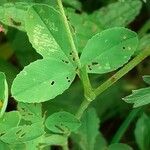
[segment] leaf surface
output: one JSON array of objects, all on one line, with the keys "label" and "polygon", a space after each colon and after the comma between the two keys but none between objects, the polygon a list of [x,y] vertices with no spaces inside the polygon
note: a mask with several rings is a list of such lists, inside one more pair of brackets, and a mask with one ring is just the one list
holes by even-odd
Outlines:
[{"label": "leaf surface", "polygon": [[108,150],[133,150],[131,147],[125,144],[120,143],[116,143],[111,145],[108,147]]},{"label": "leaf surface", "polygon": [[63,22],[62,16],[58,11],[53,8],[46,5],[33,5],[28,11],[27,13],[25,27],[26,25],[26,29],[29,39],[33,46],[39,54],[40,54],[45,58],[52,58],[50,57],[63,59],[66,61],[71,61],[73,62],[72,50],[70,44],[64,23]]},{"label": "leaf surface", "polygon": [[127,62],[133,54],[136,49],[138,45],[138,41],[137,34],[134,32],[128,29],[121,27],[115,27],[103,31],[97,34],[90,39],[87,43],[81,55],[81,62],[83,66],[86,65],[88,66],[88,72],[91,73],[100,73],[100,74],[109,72],[117,69]]},{"label": "leaf surface", "polygon": [[128,103],[133,103],[134,104],[133,107],[139,107],[150,103],[150,87],[146,88],[144,88],[136,90],[133,90],[131,95],[127,96],[124,98],[122,99],[124,100]]},{"label": "leaf surface", "polygon": [[138,145],[140,149],[141,150],[148,150],[150,147],[150,139],[149,135],[150,131],[150,118],[145,114],[143,114],[138,120],[136,124],[135,133],[134,131],[135,135],[135,138]]},{"label": "leaf surface", "polygon": [[0,119],[2,117],[6,109],[8,101],[8,85],[6,79],[6,77],[4,73],[0,72]]},{"label": "leaf surface", "polygon": [[46,101],[54,98],[58,95],[63,93],[70,85],[74,79],[75,77],[75,71],[72,66],[73,65],[67,64],[65,63],[60,60],[52,59],[45,59],[41,60],[38,60],[25,67],[17,76],[14,81],[11,89],[12,93],[12,95],[17,101],[21,102],[34,103],[38,103]]},{"label": "leaf surface", "polygon": [[45,123],[47,128],[51,131],[57,133],[67,133],[69,131],[75,131],[79,128],[80,124],[79,120],[75,118],[75,116],[67,112],[61,111],[56,113],[55,113],[51,115],[46,119],[46,123]]}]

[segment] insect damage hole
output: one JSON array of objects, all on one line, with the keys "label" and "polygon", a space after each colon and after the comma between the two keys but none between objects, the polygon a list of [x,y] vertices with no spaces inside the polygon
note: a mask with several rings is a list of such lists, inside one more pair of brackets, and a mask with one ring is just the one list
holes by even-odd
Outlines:
[{"label": "insect damage hole", "polygon": [[70,77],[66,77],[67,80],[70,84],[71,80],[68,78]]},{"label": "insect damage hole", "polygon": [[53,81],[52,80],[51,85],[54,85],[55,82]]},{"label": "insect damage hole", "polygon": [[124,49],[126,49],[124,45],[123,48]]}]

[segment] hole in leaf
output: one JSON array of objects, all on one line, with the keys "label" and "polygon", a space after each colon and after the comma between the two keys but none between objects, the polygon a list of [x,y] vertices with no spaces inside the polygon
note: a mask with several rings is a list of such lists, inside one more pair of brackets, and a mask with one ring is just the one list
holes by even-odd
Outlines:
[{"label": "hole in leaf", "polygon": [[125,49],[125,47],[122,48]]},{"label": "hole in leaf", "polygon": [[60,127],[57,125],[55,125],[56,128],[63,132],[65,131]]},{"label": "hole in leaf", "polygon": [[89,64],[88,66],[89,70],[92,70],[91,66]]},{"label": "hole in leaf", "polygon": [[12,18],[10,18],[11,21],[13,25],[17,26],[21,26],[21,22],[17,22]]},{"label": "hole in leaf", "polygon": [[51,85],[54,85],[55,82],[53,81],[52,80]]},{"label": "hole in leaf", "polygon": [[71,80],[68,80],[68,82],[71,82]]},{"label": "hole in leaf", "polygon": [[21,139],[24,135],[25,136],[26,133],[24,133],[20,135]]},{"label": "hole in leaf", "polygon": [[61,61],[67,64],[70,63],[68,61],[64,60]]},{"label": "hole in leaf", "polygon": [[92,62],[93,67],[94,65],[98,65],[98,62]]},{"label": "hole in leaf", "polygon": [[0,133],[0,136],[2,136],[6,133]]},{"label": "hole in leaf", "polygon": [[22,130],[21,129],[17,131],[16,134],[17,136]]},{"label": "hole in leaf", "polygon": [[75,61],[75,57],[73,57],[72,60]]}]

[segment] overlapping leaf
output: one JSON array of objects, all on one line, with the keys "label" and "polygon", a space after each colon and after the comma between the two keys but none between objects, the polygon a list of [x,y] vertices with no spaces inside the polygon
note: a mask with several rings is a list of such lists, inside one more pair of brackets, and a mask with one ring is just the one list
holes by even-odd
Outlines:
[{"label": "overlapping leaf", "polygon": [[133,150],[131,147],[125,144],[120,143],[116,143],[111,145],[108,147],[108,150]]},{"label": "overlapping leaf", "polygon": [[42,112],[42,105],[40,104],[35,104],[37,103],[32,104],[24,103],[18,103],[18,110],[20,113],[22,117],[22,119],[27,120],[25,121],[29,121],[33,123],[37,122],[41,122],[43,121]]},{"label": "overlapping leaf", "polygon": [[137,34],[134,32],[128,29],[121,27],[115,27],[103,31],[97,34],[90,39],[83,50],[81,57],[81,62],[83,66],[86,65],[88,66],[88,72],[93,73],[106,73],[115,70],[120,67],[127,62],[133,54],[136,49],[138,45],[138,41]]},{"label": "overlapping leaf", "polygon": [[5,75],[4,73],[0,72],[0,117],[2,117],[6,109],[8,100],[8,87]]},{"label": "overlapping leaf", "polygon": [[148,150],[150,147],[150,139],[149,135],[150,131],[150,118],[145,114],[143,114],[138,120],[136,124],[135,133],[135,138],[138,145],[140,149],[141,150]]},{"label": "overlapping leaf", "polygon": [[80,124],[79,120],[75,118],[75,116],[67,112],[61,111],[56,113],[55,113],[51,115],[46,119],[46,123],[45,124],[47,128],[51,131],[55,133],[66,133],[71,131],[75,131],[79,128]]},{"label": "overlapping leaf", "polygon": [[80,146],[82,150],[94,150],[94,146],[96,142],[96,139],[99,133],[98,128],[99,130],[99,120],[97,115],[94,109],[95,108],[90,108],[92,109],[87,110],[83,116],[81,120],[82,125],[81,126],[79,129],[79,130],[77,134],[78,134],[78,138],[76,139]]},{"label": "overlapping leaf", "polygon": [[6,143],[12,144],[16,144],[18,143],[30,141],[39,137],[45,133],[44,131],[44,127],[43,127],[42,123],[35,123],[31,125],[29,125],[19,126],[11,129],[3,133],[4,134],[0,136],[0,140],[1,140]]}]

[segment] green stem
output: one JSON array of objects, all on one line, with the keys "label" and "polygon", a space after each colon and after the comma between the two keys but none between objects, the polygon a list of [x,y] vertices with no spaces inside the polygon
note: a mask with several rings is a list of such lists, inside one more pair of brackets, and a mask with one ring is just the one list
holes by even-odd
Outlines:
[{"label": "green stem", "polygon": [[71,31],[69,26],[68,21],[66,17],[62,2],[62,0],[57,0],[58,5],[63,18],[64,23],[68,37],[68,38],[70,42],[71,47],[74,54],[75,60],[77,64],[78,67],[81,68],[81,65],[77,50],[73,39]]},{"label": "green stem", "polygon": [[96,89],[95,90],[95,95],[97,96],[101,94],[102,93],[112,85],[116,82],[122,77],[135,67],[135,66],[145,59],[147,57],[150,55],[150,48],[148,48],[144,50],[137,56],[126,65],[115,74],[105,82]]},{"label": "green stem", "polygon": [[138,114],[141,109],[142,108],[136,108],[138,109],[133,109],[129,114],[120,127],[117,131],[113,138],[112,139],[111,144],[114,143],[119,143],[122,137],[128,128],[130,124]]},{"label": "green stem", "polygon": [[85,110],[86,110],[90,103],[90,101],[87,101],[85,98],[84,100],[81,104],[75,116],[76,116],[76,118],[80,120]]}]

